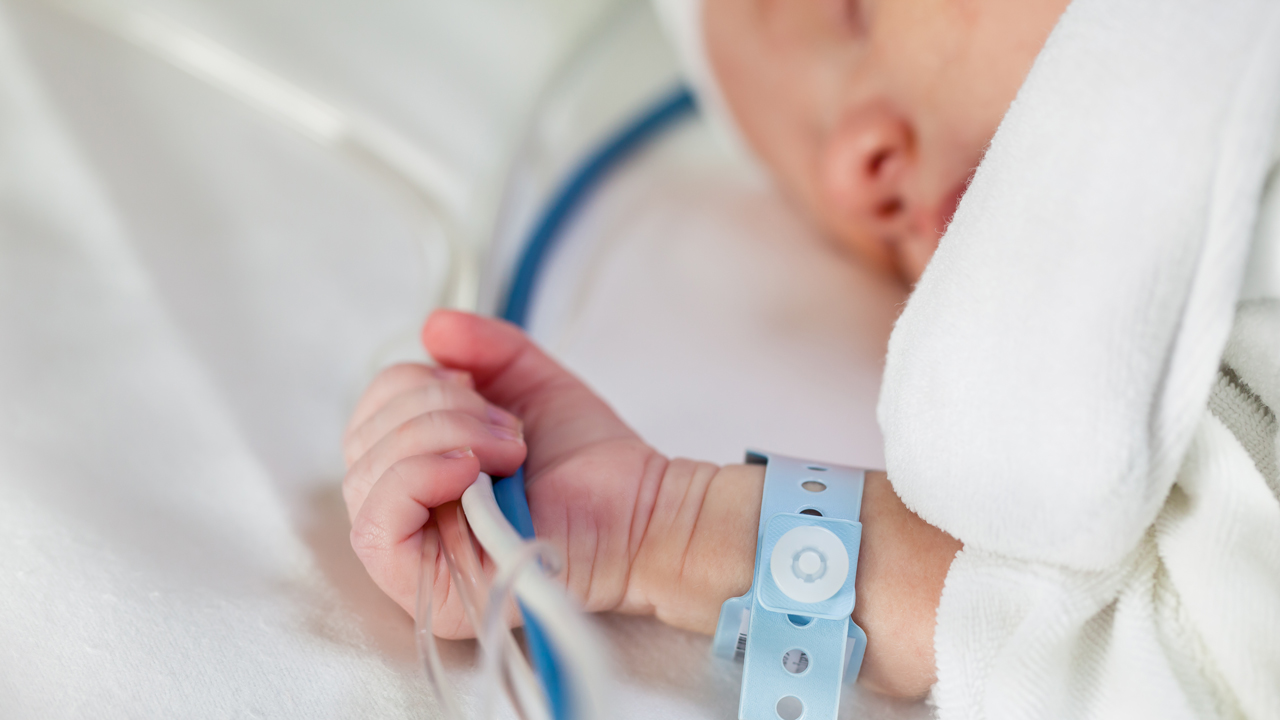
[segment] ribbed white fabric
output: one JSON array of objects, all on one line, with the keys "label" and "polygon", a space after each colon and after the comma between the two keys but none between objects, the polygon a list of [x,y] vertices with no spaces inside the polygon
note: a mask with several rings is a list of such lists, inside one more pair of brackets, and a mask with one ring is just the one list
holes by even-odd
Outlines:
[{"label": "ribbed white fabric", "polygon": [[934,697],[942,718],[1280,717],[1280,503],[1241,444],[1205,407],[1234,321],[1280,113],[1280,5],[1244,0],[1181,3],[1175,8],[1146,0],[1077,0],[1062,17],[1007,115],[933,260],[893,333],[879,411],[890,475],[907,506],[966,543],[946,579],[935,637],[939,678]]}]

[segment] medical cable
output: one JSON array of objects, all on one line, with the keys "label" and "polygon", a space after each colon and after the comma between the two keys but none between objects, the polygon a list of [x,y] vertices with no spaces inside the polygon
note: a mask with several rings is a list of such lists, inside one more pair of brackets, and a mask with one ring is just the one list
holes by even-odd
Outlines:
[{"label": "medical cable", "polygon": [[[445,676],[445,670],[432,634],[431,624],[415,623],[416,643],[427,679],[433,693],[447,718],[464,718],[460,704]],[[438,559],[441,555],[441,542],[438,529],[433,522],[423,529],[420,577],[414,611],[415,618],[434,617],[434,578],[438,570]]]},{"label": "medical cable", "polygon": [[[207,37],[167,18],[106,2],[63,0],[54,4],[118,38],[254,108],[290,130],[326,148],[355,159],[398,184],[426,206],[427,214],[447,243],[450,267],[435,306],[475,309],[479,290],[479,247],[461,227],[470,189],[457,172],[382,124],[330,104]],[[443,667],[428,624],[415,627],[424,672],[449,716],[462,718],[461,707],[444,678]],[[545,717],[529,699],[538,693],[527,663],[522,673],[517,663],[508,674],[516,679],[511,694],[523,718],[541,720]],[[435,570],[436,552],[446,550],[437,527],[424,532],[423,576]],[[434,609],[430,583],[419,583],[416,618],[430,618]],[[541,673],[553,678],[559,674],[554,667]],[[459,555],[441,552],[447,564]],[[506,656],[524,658],[518,651]],[[450,574],[459,572],[455,562]]]},{"label": "medical cable", "polygon": [[[250,105],[317,144],[356,159],[406,188],[425,205],[448,245],[450,268],[436,305],[473,310],[478,304],[481,247],[461,227],[472,190],[459,172],[375,120],[337,108],[206,37],[168,19],[106,2],[63,0],[55,3],[140,49]],[[427,619],[435,609],[431,581],[443,557],[455,586],[468,596],[465,606],[476,631],[495,625],[512,590],[520,599],[528,644],[555,720],[604,717],[602,689],[607,685],[606,661],[589,641],[591,627],[572,611],[564,590],[530,567],[546,563],[550,556],[544,545],[532,544],[533,530],[521,471],[488,487],[488,494],[472,503],[486,539],[503,544],[508,574],[486,591],[478,558],[459,540],[467,526],[459,507],[451,513],[436,509],[436,521],[424,528],[421,574],[415,609],[417,642],[428,679],[449,716],[461,717],[461,707],[444,678],[443,666]],[[603,144],[574,171],[541,216],[522,253],[504,305],[503,316],[524,327],[543,264],[568,220],[610,171],[675,122],[696,110],[691,92],[681,86],[658,100]],[[489,638],[487,656],[504,657],[504,677],[517,711],[528,720],[543,720],[532,673],[508,632],[505,642]],[[572,710],[561,661],[551,646],[567,649],[582,687],[573,686],[583,699]],[[516,557],[509,552],[513,537],[525,547]],[[451,540],[442,538],[440,520],[451,530]],[[501,515],[512,527],[490,521]],[[500,654],[494,642],[505,645]]]},{"label": "medical cable", "polygon": [[[489,602],[481,627],[477,629],[477,635],[483,647],[495,648],[504,636],[511,639],[511,632],[508,616],[504,609],[510,606],[515,597],[514,581],[518,575],[526,570],[558,574],[560,565],[558,555],[552,546],[542,541],[521,543],[510,562],[504,562],[491,585]],[[512,662],[510,655],[489,652],[483,655],[481,677],[497,677],[500,672],[500,659]],[[535,709],[542,710],[540,717],[547,717],[551,706],[541,692],[541,687],[534,678],[531,688],[534,692],[526,704],[536,697],[538,702]],[[486,719],[491,718],[492,694],[486,694],[481,697],[482,706],[480,717]],[[518,662],[527,670],[529,665],[523,654],[518,654]]]},{"label": "medical cable", "polygon": [[590,195],[615,168],[676,122],[694,114],[697,105],[688,87],[681,85],[660,98],[604,143],[577,167],[541,216],[524,248],[511,281],[502,313],[503,318],[522,327],[527,327],[528,315],[539,277],[546,260],[568,221]]},{"label": "medical cable", "polygon": [[478,304],[481,247],[463,223],[476,192],[464,174],[386,125],[364,115],[337,107],[204,35],[156,14],[129,8],[118,2],[98,0],[54,0],[53,4],[257,110],[305,138],[356,161],[396,184],[425,206],[430,222],[436,224],[448,247],[449,272],[434,305],[471,310]]},{"label": "medical cable", "polygon": [[[606,700],[608,693],[611,664],[593,627],[586,620],[563,586],[551,578],[540,565],[522,560],[531,548],[543,547],[542,543],[525,541],[504,517],[496,499],[489,476],[483,474],[463,493],[462,504],[477,539],[499,568],[495,589],[499,587],[501,578],[508,576],[525,612],[537,619],[552,647],[558,650],[556,657],[563,663],[561,676],[574,678],[567,699],[568,715],[577,718],[601,718],[607,715]],[[540,553],[544,557],[555,552],[549,549]]]},{"label": "medical cable", "polygon": [[[687,87],[680,85],[658,98],[602,143],[569,175],[537,221],[525,244],[509,286],[502,314],[503,318],[523,328],[527,327],[531,305],[542,270],[568,223],[577,211],[613,170],[681,120],[693,116],[697,108],[693,95]],[[568,694],[556,655],[544,638],[545,633],[534,615],[522,607],[527,645],[553,709],[556,720],[569,720],[563,699]],[[515,475],[499,480],[494,487],[507,520],[528,540],[534,537],[524,486],[524,472],[522,467]]]},{"label": "medical cable", "polygon": [[[420,597],[429,595],[435,577],[442,559],[450,577],[452,593],[456,594],[467,623],[476,633],[487,668],[495,670],[493,677],[500,680],[519,716],[524,720],[549,720],[548,703],[532,670],[509,630],[506,616],[511,597],[500,592],[490,583],[480,555],[473,543],[470,519],[458,500],[433,508],[431,526],[440,538],[438,554],[431,557],[437,564],[419,583]],[[437,652],[429,623],[415,623],[419,641],[428,643],[426,658]],[[501,561],[502,566],[511,566],[509,548],[498,555],[487,553],[491,561]],[[497,616],[497,626],[505,630],[501,635],[482,634],[482,629],[496,624],[491,616]],[[491,705],[484,701],[484,712],[478,717],[487,720]],[[434,616],[429,612],[421,617],[434,621]]]}]

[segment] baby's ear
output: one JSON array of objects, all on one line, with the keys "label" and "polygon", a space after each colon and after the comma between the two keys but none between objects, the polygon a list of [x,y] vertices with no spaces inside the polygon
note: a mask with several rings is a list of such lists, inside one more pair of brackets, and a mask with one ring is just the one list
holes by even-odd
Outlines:
[{"label": "baby's ear", "polygon": [[852,108],[833,127],[819,148],[817,188],[828,213],[838,225],[867,236],[882,237],[900,232],[908,215],[906,183],[914,158],[913,134],[905,118],[886,106]]}]

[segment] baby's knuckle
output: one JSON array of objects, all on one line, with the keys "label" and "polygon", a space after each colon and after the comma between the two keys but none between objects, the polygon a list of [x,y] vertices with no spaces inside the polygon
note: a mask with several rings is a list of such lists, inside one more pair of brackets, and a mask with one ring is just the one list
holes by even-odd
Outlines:
[{"label": "baby's knuckle", "polygon": [[423,417],[428,413],[424,413],[415,416],[398,424],[392,432],[397,443],[401,443],[406,440],[415,438],[429,433],[429,429],[423,421]]},{"label": "baby's knuckle", "polygon": [[420,414],[400,425],[396,431],[400,440],[412,442],[413,440],[458,434],[462,420],[457,412],[446,409],[435,409]]},{"label": "baby's knuckle", "polygon": [[445,382],[437,381],[427,387],[424,392],[424,406],[432,410],[450,407],[452,396],[452,390]]},{"label": "baby's knuckle", "polygon": [[357,556],[364,562],[383,553],[389,546],[389,534],[383,525],[363,515],[358,515],[353,523],[350,535],[350,543]]},{"label": "baby's knuckle", "polygon": [[396,444],[402,446],[417,439],[430,437],[434,431],[428,418],[431,412],[417,415],[401,423],[393,430]]},{"label": "baby's knuckle", "polygon": [[352,493],[358,488],[364,485],[364,473],[363,463],[358,463],[343,477],[342,486],[344,494]]},{"label": "baby's knuckle", "polygon": [[368,446],[365,441],[364,436],[367,431],[363,425],[350,434],[344,439],[343,446],[344,453],[348,467],[352,467],[364,454]]}]

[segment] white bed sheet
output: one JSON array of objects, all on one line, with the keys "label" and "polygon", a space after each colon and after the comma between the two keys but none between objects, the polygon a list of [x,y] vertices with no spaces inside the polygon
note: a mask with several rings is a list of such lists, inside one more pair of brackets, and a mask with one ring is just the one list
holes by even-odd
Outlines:
[{"label": "white bed sheet", "polygon": [[[345,418],[379,348],[418,323],[439,273],[423,261],[419,218],[380,182],[126,46],[35,1],[6,4],[0,19],[0,548],[0,715],[17,718],[126,717],[439,717],[416,668],[408,618],[378,593],[350,551],[338,485],[343,471],[337,443]],[[535,332],[664,450],[732,461],[746,444],[852,462],[880,462],[872,411],[880,359],[898,295],[834,259],[765,187],[716,155],[692,125],[618,176],[573,227],[537,311]],[[590,12],[567,2],[524,5],[458,2],[385,7],[375,20],[397,27],[399,42],[384,42],[372,20],[342,52],[318,52],[325,31],[362,15],[349,10],[302,26],[294,42],[336,65],[312,72],[335,95],[350,90],[427,139],[452,148],[458,165],[482,176],[501,162],[484,149],[513,128],[466,124],[528,103],[510,59],[483,64],[468,43],[436,43],[414,73],[402,66],[412,27],[443,37],[451,17],[544,18],[525,28],[525,45],[545,66]],[[708,639],[637,618],[600,618],[619,659],[619,718],[728,718],[736,714],[737,668],[708,658]],[[914,718],[923,708],[853,694],[848,714]],[[474,697],[471,643],[445,643],[456,680]],[[282,19],[302,8],[284,2],[260,5]],[[234,29],[187,8],[214,29]],[[430,78],[466,91],[434,91]]]}]

